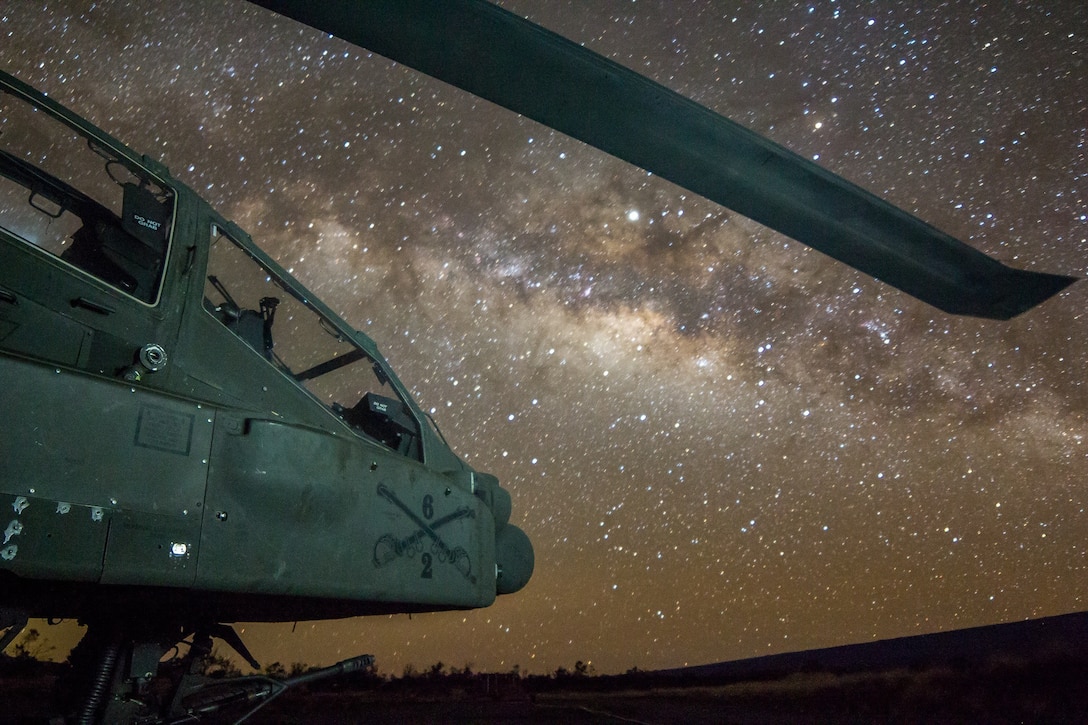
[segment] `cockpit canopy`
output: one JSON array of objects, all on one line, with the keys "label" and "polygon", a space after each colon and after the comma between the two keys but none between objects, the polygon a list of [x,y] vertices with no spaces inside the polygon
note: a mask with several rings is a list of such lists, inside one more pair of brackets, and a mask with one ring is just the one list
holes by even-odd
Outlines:
[{"label": "cockpit canopy", "polygon": [[204,309],[245,342],[249,347],[314,397],[359,434],[413,459],[422,460],[420,425],[405,398],[395,386],[383,362],[313,306],[289,282],[249,253],[244,244],[218,227],[213,226],[204,296]]},{"label": "cockpit canopy", "polygon": [[175,203],[173,192],[138,165],[7,90],[0,88],[0,175],[0,230],[34,247],[62,259],[78,269],[147,304],[155,304],[159,297],[173,224]]}]

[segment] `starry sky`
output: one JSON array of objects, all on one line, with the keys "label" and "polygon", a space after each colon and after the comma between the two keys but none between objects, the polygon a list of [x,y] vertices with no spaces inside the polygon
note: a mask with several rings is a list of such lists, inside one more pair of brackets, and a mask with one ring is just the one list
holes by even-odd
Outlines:
[{"label": "starry sky", "polygon": [[[544,673],[583,659],[601,673],[680,666],[1045,616],[1086,609],[1088,571],[1088,315],[1084,282],[1008,323],[951,317],[722,208],[561,135],[376,56],[241,2],[9,0],[0,11],[0,67],[43,90],[139,151],[160,159],[352,323],[372,336],[456,449],[474,467],[496,474],[514,497],[514,519],[534,540],[538,568],[528,587],[482,611],[246,627],[243,636],[259,660],[320,664],[371,651],[385,673],[435,663]],[[1088,99],[1088,7],[1079,2],[772,2],[503,0],[503,6],[612,58],[812,159],[1012,266],[1078,276],[1088,275]]]}]

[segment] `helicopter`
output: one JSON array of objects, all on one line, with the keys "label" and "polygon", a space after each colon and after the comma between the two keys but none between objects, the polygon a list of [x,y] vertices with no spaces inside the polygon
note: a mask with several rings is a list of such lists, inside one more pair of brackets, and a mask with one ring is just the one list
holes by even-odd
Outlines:
[{"label": "helicopter", "polygon": [[[133,152],[13,77],[0,73],[4,127],[0,157],[0,331],[0,366],[6,387],[1,406],[18,425],[4,427],[0,484],[7,514],[0,554],[0,614],[5,647],[31,616],[75,618],[88,623],[90,641],[102,639],[145,681],[164,653],[184,631],[205,643],[211,634],[225,639],[253,666],[257,663],[223,621],[279,621],[482,607],[525,586],[533,569],[532,545],[522,530],[510,523],[511,497],[494,476],[474,470],[456,456],[369,338],[346,323],[163,167]],[[123,645],[114,641],[125,622],[137,623]]]},{"label": "helicopter", "polygon": [[[218,637],[257,667],[230,623],[241,621],[290,621],[483,607],[526,586],[534,566],[532,544],[511,519],[512,499],[493,476],[472,469],[454,453],[368,336],[354,329],[160,163],[137,152],[12,76],[0,74],[3,132],[0,136],[0,363],[7,384],[0,401],[11,422],[0,436],[0,504],[8,514],[0,550],[0,644],[7,646],[30,617],[75,618],[87,624],[85,697],[78,712],[80,721],[173,721],[213,712],[242,698],[262,704],[278,691],[261,679],[210,682],[198,674],[199,661]],[[950,313],[1008,320],[1058,293],[1075,278],[1009,268],[795,154],[609,60],[482,0],[379,0],[317,4],[261,1],[256,3],[496,102],[744,214]],[[164,698],[149,687],[164,657],[182,640],[192,640]],[[329,675],[367,665],[366,655],[327,669]]]}]

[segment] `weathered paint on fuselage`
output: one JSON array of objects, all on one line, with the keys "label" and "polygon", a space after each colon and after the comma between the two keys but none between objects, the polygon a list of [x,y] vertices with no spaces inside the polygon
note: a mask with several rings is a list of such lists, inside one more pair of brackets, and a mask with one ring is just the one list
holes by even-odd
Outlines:
[{"label": "weathered paint on fuselage", "polygon": [[[81,606],[100,607],[120,590],[163,606],[200,609],[213,618],[300,619],[370,613],[487,606],[496,598],[496,535],[508,525],[509,497],[492,477],[473,472],[439,438],[369,339],[353,330],[251,243],[247,236],[164,170],[6,75],[0,80],[37,106],[54,112],[172,193],[173,213],[161,289],[153,302],[141,300],[0,228],[0,408],[4,416],[0,453],[0,606],[28,611],[33,616],[78,616]],[[406,456],[358,432],[211,314],[205,294],[210,231],[225,228],[246,253],[280,279],[280,288],[304,300],[339,335],[356,341],[400,395],[418,427],[418,456]],[[168,359],[161,369],[129,374],[147,345],[161,346]]]}]

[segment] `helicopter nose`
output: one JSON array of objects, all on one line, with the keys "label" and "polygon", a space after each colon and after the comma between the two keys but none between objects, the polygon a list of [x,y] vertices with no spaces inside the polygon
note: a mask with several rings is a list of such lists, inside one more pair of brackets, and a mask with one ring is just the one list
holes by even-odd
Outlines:
[{"label": "helicopter nose", "polygon": [[533,548],[528,536],[520,528],[508,523],[496,532],[496,590],[499,595],[517,592],[524,587],[531,577],[534,567],[534,555]]}]

